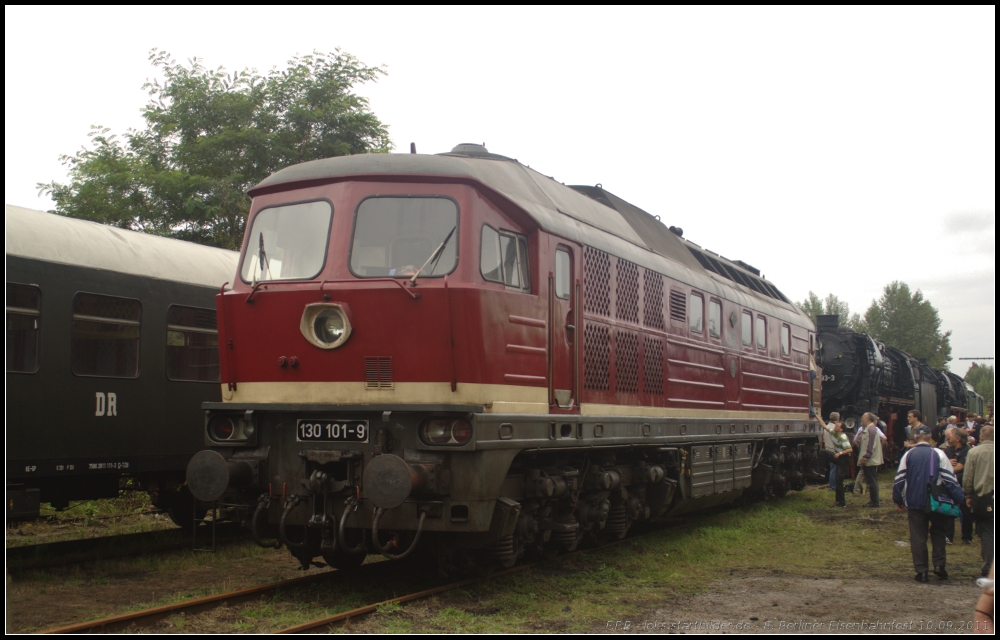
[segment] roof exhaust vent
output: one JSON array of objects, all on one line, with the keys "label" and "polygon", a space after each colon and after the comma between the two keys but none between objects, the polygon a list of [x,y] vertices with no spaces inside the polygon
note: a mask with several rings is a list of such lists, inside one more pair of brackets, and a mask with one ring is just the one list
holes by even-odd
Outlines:
[{"label": "roof exhaust vent", "polygon": [[473,143],[462,143],[453,148],[450,153],[454,154],[470,156],[483,156],[487,157],[491,155],[483,143],[482,145]]}]

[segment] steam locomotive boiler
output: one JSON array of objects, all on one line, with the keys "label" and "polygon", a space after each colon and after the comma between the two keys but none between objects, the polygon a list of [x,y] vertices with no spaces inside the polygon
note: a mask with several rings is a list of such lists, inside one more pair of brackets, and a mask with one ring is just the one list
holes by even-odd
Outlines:
[{"label": "steam locomotive boiler", "polygon": [[929,425],[939,416],[955,415],[963,420],[968,412],[981,413],[975,410],[982,406],[981,398],[967,383],[954,373],[933,368],[909,354],[847,327],[840,327],[837,315],[817,317],[819,347],[816,354],[817,365],[821,367],[823,391],[822,409],[824,414],[836,411],[840,413],[848,430],[853,430],[860,422],[860,416],[865,412],[873,412],[886,424],[891,456],[899,456],[904,446],[907,411],[918,410]]},{"label": "steam locomotive boiler", "polygon": [[813,324],[754,268],[703,249],[654,217],[599,187],[569,187],[479,145],[463,144],[442,155],[376,154],[323,159],[282,169],[251,190],[252,204],[235,284],[217,298],[223,402],[206,404],[205,445],[188,466],[187,485],[201,501],[237,506],[260,545],[284,544],[306,567],[319,556],[338,568],[359,564],[367,552],[402,558],[423,539],[445,565],[487,560],[509,566],[527,550],[550,553],[573,549],[585,538],[623,537],[633,523],[737,500],[800,488],[817,444],[818,426],[811,420]]}]

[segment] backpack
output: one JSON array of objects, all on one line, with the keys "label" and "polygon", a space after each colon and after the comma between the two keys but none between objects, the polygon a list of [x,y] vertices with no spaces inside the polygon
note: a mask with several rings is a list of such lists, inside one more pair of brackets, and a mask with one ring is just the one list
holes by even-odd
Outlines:
[{"label": "backpack", "polygon": [[936,514],[951,517],[957,517],[961,514],[959,507],[941,484],[940,472],[938,455],[937,451],[933,451],[932,454],[930,468],[930,477],[928,485],[928,503],[924,510],[927,514]]}]

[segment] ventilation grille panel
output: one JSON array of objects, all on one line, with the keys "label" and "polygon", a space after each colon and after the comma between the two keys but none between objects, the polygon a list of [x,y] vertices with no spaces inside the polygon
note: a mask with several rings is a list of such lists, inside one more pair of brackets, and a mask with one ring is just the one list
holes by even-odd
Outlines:
[{"label": "ventilation grille panel", "polygon": [[617,319],[637,324],[639,320],[639,289],[638,266],[625,260],[619,259],[617,265],[616,310]]},{"label": "ventilation grille panel", "polygon": [[649,336],[644,336],[643,373],[643,390],[648,395],[663,395],[663,344],[660,339]]},{"label": "ventilation grille panel", "polygon": [[365,357],[365,369],[366,389],[374,390],[383,389],[393,389],[392,370],[392,357]]},{"label": "ventilation grille panel", "polygon": [[670,290],[670,319],[682,322],[686,322],[686,297],[684,293],[676,290]]},{"label": "ventilation grille panel", "polygon": [[638,394],[638,335],[627,331],[617,330],[615,334],[616,346],[616,391],[622,393]]},{"label": "ventilation grille panel", "polygon": [[659,273],[644,269],[643,324],[648,327],[665,331],[665,326],[663,310],[663,278]]},{"label": "ventilation grille panel", "polygon": [[586,312],[592,313],[604,316],[610,316],[610,259],[608,254],[588,246],[584,252],[584,308]]},{"label": "ventilation grille panel", "polygon": [[586,323],[584,337],[584,380],[586,389],[596,391],[609,391],[610,330],[605,326]]}]

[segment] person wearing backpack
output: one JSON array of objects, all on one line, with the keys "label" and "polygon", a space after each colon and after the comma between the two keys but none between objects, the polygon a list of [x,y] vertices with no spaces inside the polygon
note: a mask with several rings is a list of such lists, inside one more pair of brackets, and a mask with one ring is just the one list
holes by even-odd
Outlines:
[{"label": "person wearing backpack", "polygon": [[906,512],[908,516],[911,554],[917,582],[929,582],[929,573],[927,546],[928,531],[931,539],[934,574],[942,579],[947,579],[946,560],[946,529],[949,519],[958,513],[958,504],[964,502],[965,496],[956,478],[951,463],[943,451],[931,446],[931,429],[922,424],[911,429],[915,444],[902,456],[894,481],[893,501],[901,512]]}]

